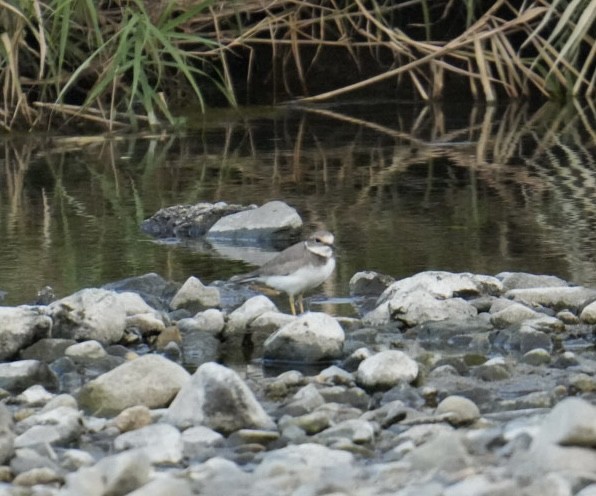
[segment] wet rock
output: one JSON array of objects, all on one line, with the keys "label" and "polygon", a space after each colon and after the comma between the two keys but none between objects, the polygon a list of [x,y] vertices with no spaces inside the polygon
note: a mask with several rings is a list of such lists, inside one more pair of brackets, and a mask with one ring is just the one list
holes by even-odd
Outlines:
[{"label": "wet rock", "polygon": [[418,375],[419,369],[417,363],[403,352],[396,350],[387,350],[378,353],[360,363],[356,375],[357,382],[366,389],[388,389],[400,382],[404,382],[409,383],[415,380]]},{"label": "wet rock", "polygon": [[202,332],[187,332],[182,335],[182,352],[183,362],[185,366],[195,369],[205,363],[215,361],[220,357],[220,348],[221,342],[217,337],[210,333],[201,331]]},{"label": "wet rock", "polygon": [[468,349],[475,336],[487,333],[493,329],[493,326],[489,323],[476,317],[470,318],[458,318],[442,320],[434,322],[427,322],[415,326],[407,330],[405,335],[415,339],[419,342],[443,346],[459,346]]},{"label": "wet rock", "polygon": [[466,425],[474,422],[480,418],[480,412],[476,404],[472,401],[462,396],[454,395],[447,397],[440,402],[435,411],[436,415],[445,415],[449,423],[453,425]]},{"label": "wet rock", "polygon": [[178,309],[183,308],[195,313],[210,308],[216,307],[220,305],[220,294],[218,288],[203,285],[198,278],[191,276],[186,281],[171,300],[170,305],[173,309]]},{"label": "wet rock", "polygon": [[239,307],[229,314],[227,320],[223,334],[225,337],[248,332],[248,328],[252,321],[264,313],[271,311],[277,312],[278,310],[274,303],[270,299],[263,295],[259,295],[249,299]]},{"label": "wet rock", "polygon": [[73,473],[67,475],[65,485],[59,496],[79,496],[83,495],[90,496],[123,496],[144,485],[149,481],[151,466],[148,456],[141,450],[132,450],[106,457],[91,467],[84,467]]},{"label": "wet rock", "polygon": [[488,361],[483,364],[476,367],[472,370],[472,376],[486,382],[493,382],[508,379],[511,374],[504,360],[500,357],[496,357]]},{"label": "wet rock", "polygon": [[33,385],[39,384],[51,391],[57,390],[58,384],[58,378],[50,369],[47,364],[34,360],[23,360],[11,362],[0,363],[0,387],[13,392],[21,392]]},{"label": "wet rock", "polygon": [[537,275],[528,273],[516,272],[503,272],[496,275],[495,277],[501,280],[503,286],[503,290],[506,291],[513,289],[541,288],[548,287],[565,287],[570,285],[567,282],[555,276],[547,275]]},{"label": "wet rock", "polygon": [[206,233],[206,239],[225,240],[234,240],[243,239],[260,240],[282,239],[298,235],[302,227],[302,221],[295,209],[280,201],[271,201],[256,209],[247,210],[226,216],[217,221]]},{"label": "wet rock", "polygon": [[117,342],[122,338],[126,323],[126,309],[116,293],[101,289],[84,289],[74,294],[50,304],[48,308],[54,323],[52,331],[53,337],[80,340],[94,339],[103,343],[112,343]]},{"label": "wet rock", "polygon": [[355,296],[380,296],[395,280],[393,277],[372,271],[362,271],[353,275],[349,282],[349,287],[350,295]]},{"label": "wet rock", "polygon": [[549,352],[553,351],[553,344],[549,335],[541,331],[538,331],[529,326],[522,326],[519,331],[519,350],[524,354],[531,350],[539,348],[543,349]]},{"label": "wet rock", "polygon": [[84,385],[79,394],[79,402],[82,408],[101,416],[108,416],[117,414],[126,408],[136,405],[144,405],[151,409],[166,406],[178,392],[182,386],[188,382],[190,375],[180,366],[163,357],[156,355],[147,355],[119,366]]},{"label": "wet rock", "polygon": [[20,357],[25,360],[34,359],[46,363],[50,363],[63,356],[66,348],[77,342],[72,339],[43,338],[26,348],[20,351]]},{"label": "wet rock", "polygon": [[4,360],[12,357],[21,349],[29,345],[35,341],[49,336],[52,329],[52,322],[51,318],[44,314],[43,310],[37,307],[23,306],[18,307],[0,307],[0,360]]},{"label": "wet rock", "polygon": [[252,206],[244,206],[219,202],[214,204],[204,202],[193,205],[176,205],[160,209],[151,217],[141,222],[141,230],[147,234],[159,238],[177,237],[182,238],[194,238],[203,236],[221,217],[256,208]]},{"label": "wet rock", "polygon": [[190,381],[185,384],[172,402],[164,416],[163,420],[180,428],[185,428],[198,425],[203,425],[224,433],[229,433],[242,428],[274,429],[275,425],[248,387],[234,371],[215,363],[202,364],[193,375]]},{"label": "wet rock", "polygon": [[345,338],[344,331],[335,319],[326,314],[317,312],[309,312],[290,322],[270,336],[263,344],[264,360],[270,360],[312,363],[334,359],[341,355]]},{"label": "wet rock", "polygon": [[146,426],[133,431],[127,432],[120,435],[114,440],[114,447],[117,451],[121,451],[131,449],[140,449],[145,453],[153,464],[174,464],[179,462],[183,456],[183,443],[180,431],[171,425],[161,423]]},{"label": "wet rock", "polygon": [[505,297],[509,298],[526,305],[535,307],[542,306],[552,308],[556,310],[570,309],[576,311],[591,303],[596,300],[596,290],[583,287],[545,287],[541,288],[515,289],[505,292]]}]

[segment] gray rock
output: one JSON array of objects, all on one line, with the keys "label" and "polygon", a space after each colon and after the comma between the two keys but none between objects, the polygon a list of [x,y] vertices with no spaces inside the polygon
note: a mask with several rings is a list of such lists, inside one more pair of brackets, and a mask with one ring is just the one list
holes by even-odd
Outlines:
[{"label": "gray rock", "polygon": [[50,369],[47,364],[34,360],[22,360],[12,362],[0,363],[0,387],[13,392],[21,392],[31,386],[36,384],[40,384],[50,391],[58,389],[58,378]]},{"label": "gray rock", "polygon": [[191,466],[189,472],[190,477],[193,481],[193,487],[194,493],[207,496],[234,495],[258,494],[251,491],[251,486],[252,476],[241,469],[233,462],[216,456],[198,465]]},{"label": "gray rock", "polygon": [[505,292],[506,297],[529,306],[544,306],[557,310],[568,309],[576,311],[593,302],[596,301],[596,290],[583,287],[544,287],[542,288],[515,289]]},{"label": "gray rock", "polygon": [[287,404],[283,405],[280,409],[280,412],[294,416],[302,415],[313,411],[324,404],[325,400],[314,384],[308,384],[296,392]]},{"label": "gray rock", "polygon": [[543,349],[549,352],[553,351],[553,344],[549,335],[541,331],[538,331],[531,327],[523,324],[519,331],[519,350],[524,354],[531,350],[539,348]]},{"label": "gray rock", "polygon": [[4,464],[12,457],[14,450],[14,443],[15,435],[13,431],[14,426],[11,413],[3,403],[0,403],[0,464]]},{"label": "gray rock", "polygon": [[435,411],[436,415],[446,415],[448,422],[454,425],[465,425],[474,422],[480,418],[480,412],[476,404],[472,401],[462,396],[455,395],[451,395],[442,400],[437,407]]},{"label": "gray rock", "polygon": [[491,314],[490,321],[493,326],[500,329],[508,327],[514,324],[517,324],[529,319],[540,317],[540,314],[531,309],[526,306],[519,303],[515,303],[506,307],[501,310]]},{"label": "gray rock", "polygon": [[51,318],[44,314],[43,309],[39,307],[25,306],[17,307],[0,307],[0,361],[13,357],[17,352],[35,341],[49,336],[52,328],[52,322]]},{"label": "gray rock", "polygon": [[107,354],[104,348],[98,341],[92,340],[82,342],[72,345],[65,349],[64,354],[72,359],[84,358],[87,359],[96,359],[105,357]]},{"label": "gray rock", "polygon": [[31,359],[41,361],[45,363],[50,363],[63,356],[66,348],[77,342],[72,339],[43,338],[26,348],[20,351],[20,357],[25,360],[29,360]]},{"label": "gray rock", "polygon": [[298,234],[302,227],[302,221],[295,209],[280,201],[271,201],[256,209],[243,211],[223,217],[210,228],[206,234],[206,239],[226,240],[249,239],[259,240],[268,239],[274,239],[282,237],[290,237]]},{"label": "gray rock", "polygon": [[205,426],[196,426],[187,429],[182,433],[183,449],[183,453],[186,458],[194,458],[204,454],[207,449],[216,447],[224,444],[225,438],[219,433]]},{"label": "gray rock", "polygon": [[171,308],[176,309],[183,308],[195,313],[209,308],[218,307],[221,301],[219,290],[218,288],[204,285],[198,278],[191,276],[185,282],[172,299],[170,303]]},{"label": "gray rock", "polygon": [[503,272],[494,276],[502,281],[504,291],[515,289],[539,288],[550,287],[565,287],[570,285],[567,282],[555,276],[547,275],[538,275],[520,272]]},{"label": "gray rock", "polygon": [[189,482],[183,479],[177,478],[174,476],[167,476],[156,479],[133,491],[127,494],[127,496],[192,496],[192,491]]},{"label": "gray rock", "polygon": [[465,447],[460,435],[456,432],[443,431],[438,434],[409,453],[405,455],[404,461],[410,464],[413,470],[438,470],[448,472],[454,472],[462,470],[468,467],[472,464],[472,458]]},{"label": "gray rock", "polygon": [[74,294],[50,304],[48,308],[54,323],[52,331],[53,337],[80,340],[94,339],[103,343],[112,343],[117,342],[122,338],[126,324],[126,310],[117,293],[101,289],[84,289]]},{"label": "gray rock", "polygon": [[195,369],[204,363],[215,361],[220,357],[220,348],[221,342],[216,336],[210,333],[202,331],[184,333],[182,337],[182,348],[183,364],[187,367]]},{"label": "gray rock", "polygon": [[531,494],[524,491],[523,493],[514,481],[510,480],[494,480],[483,473],[478,475],[474,475],[451,485],[439,494],[442,496],[503,496],[517,494]]},{"label": "gray rock", "polygon": [[270,299],[263,295],[258,295],[247,300],[239,307],[229,314],[227,320],[224,331],[224,336],[229,336],[239,334],[246,333],[251,322],[264,313],[271,311],[278,312],[278,309]]},{"label": "gray rock", "polygon": [[168,303],[174,294],[178,289],[180,284],[167,281],[162,277],[155,273],[148,273],[143,275],[131,277],[104,285],[103,289],[119,292],[132,292],[136,293],[153,308],[163,311],[168,309],[167,301]]},{"label": "gray rock", "polygon": [[596,496],[596,483],[593,483],[585,487],[577,493],[576,492],[576,496]]},{"label": "gray rock", "polygon": [[376,432],[375,426],[370,422],[360,418],[358,419],[349,419],[332,426],[326,429],[317,435],[317,438],[326,441],[338,439],[347,439],[356,444],[370,444],[374,441]]},{"label": "gray rock", "polygon": [[547,365],[551,363],[551,354],[543,348],[535,348],[537,349],[532,349],[524,354],[521,360],[524,363],[535,366],[542,366]]},{"label": "gray rock", "polygon": [[40,468],[34,468],[26,472],[23,472],[17,475],[12,481],[15,486],[21,486],[30,487],[40,485],[56,483],[62,483],[62,478],[60,474],[48,467],[42,467]]},{"label": "gray rock", "polygon": [[379,296],[386,290],[388,286],[396,281],[393,277],[372,271],[362,271],[353,275],[349,282],[349,287],[350,295],[357,296]]},{"label": "gray rock", "polygon": [[132,450],[106,457],[91,467],[84,467],[73,473],[66,476],[66,483],[58,496],[123,496],[144,485],[149,481],[151,466],[149,458],[142,450]]},{"label": "gray rock", "polygon": [[272,490],[277,489],[277,495],[281,491],[286,494],[297,494],[297,491],[308,491],[303,494],[325,494],[327,488],[332,487],[336,491],[347,491],[353,489],[355,469],[352,455],[344,451],[330,449],[312,442],[299,445],[286,447],[264,454],[262,462],[255,469],[253,478],[254,482],[252,494],[274,494]]},{"label": "gray rock", "polygon": [[76,409],[64,406],[45,411],[32,415],[21,421],[16,426],[16,431],[21,433],[14,441],[15,448],[31,447],[40,444],[48,443],[53,445],[64,446],[77,439],[82,429],[81,421],[82,417],[81,413]]},{"label": "gray rock", "polygon": [[418,375],[419,369],[416,361],[407,356],[404,352],[396,350],[387,350],[378,353],[360,363],[356,375],[357,382],[366,389],[388,389],[401,382],[405,382],[409,383],[415,380]]},{"label": "gray rock", "polygon": [[204,202],[191,205],[176,205],[160,209],[151,217],[141,222],[141,230],[150,235],[160,238],[176,237],[183,238],[194,238],[203,236],[219,219],[227,215],[231,215],[245,210],[254,209],[254,206],[244,206],[219,202],[215,204]]},{"label": "gray rock", "polygon": [[127,432],[120,435],[114,439],[114,447],[117,451],[121,451],[129,449],[141,449],[148,457],[153,464],[175,464],[181,461],[183,454],[183,444],[181,432],[170,424],[160,423],[146,426],[133,431]]},{"label": "gray rock", "polygon": [[181,428],[185,428],[197,425],[203,425],[224,433],[229,433],[242,428],[275,429],[275,424],[260,405],[248,387],[233,370],[215,363],[207,363],[200,366],[174,399],[165,414],[163,420]]},{"label": "gray rock", "polygon": [[146,355],[132,361],[119,366],[84,385],[79,394],[79,402],[81,406],[95,415],[108,416],[114,415],[129,407],[136,405],[144,405],[150,408],[156,408],[166,406],[178,392],[183,385],[189,382],[190,375],[185,369],[171,361],[158,355]]},{"label": "gray rock", "polygon": [[308,312],[287,324],[269,337],[263,344],[263,351],[264,359],[269,360],[299,362],[311,363],[338,358],[342,353],[345,337],[343,329],[334,318],[324,313],[315,312]]},{"label": "gray rock", "polygon": [[577,397],[569,397],[564,399],[555,406],[546,418],[541,428],[539,435],[539,442],[545,442],[568,446],[596,447],[596,407],[587,401]]}]

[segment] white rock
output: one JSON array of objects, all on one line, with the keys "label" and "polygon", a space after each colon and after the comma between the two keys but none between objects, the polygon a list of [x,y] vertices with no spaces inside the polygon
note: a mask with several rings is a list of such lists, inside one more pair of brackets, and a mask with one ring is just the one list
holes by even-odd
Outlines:
[{"label": "white rock", "polygon": [[199,311],[208,308],[220,306],[220,295],[219,291],[216,287],[206,286],[196,277],[190,276],[171,300],[170,305],[173,309],[185,308],[192,311]]},{"label": "white rock", "polygon": [[306,362],[315,362],[338,358],[342,354],[345,337],[343,329],[334,318],[324,313],[316,312],[308,312],[287,324],[270,336],[263,344],[264,359],[272,360]]},{"label": "white rock", "polygon": [[0,307],[0,360],[4,360],[13,356],[19,351],[35,341],[49,336],[52,328],[52,319],[48,316],[44,314],[43,309],[37,307],[25,306],[17,307]]},{"label": "white rock", "polygon": [[545,420],[539,435],[542,441],[559,444],[565,446],[575,446],[596,447],[596,407],[587,401],[576,397],[567,397],[557,404],[547,416]]},{"label": "white rock", "polygon": [[589,324],[596,324],[596,301],[595,301],[585,306],[580,315],[580,320]]},{"label": "white rock", "polygon": [[224,336],[228,336],[247,332],[248,328],[252,321],[264,313],[271,311],[278,312],[278,309],[270,299],[263,295],[258,295],[247,300],[239,307],[229,314],[224,331]]},{"label": "white rock", "polygon": [[136,490],[126,494],[126,496],[192,496],[192,492],[188,481],[176,477],[168,474],[152,481]]},{"label": "white rock", "polygon": [[496,275],[495,277],[502,281],[504,290],[531,288],[554,287],[564,287],[570,285],[565,281],[557,277],[548,275],[538,275],[520,272],[503,272]]},{"label": "white rock", "polygon": [[360,363],[356,375],[357,382],[365,388],[374,389],[387,389],[396,385],[401,382],[405,382],[409,383],[415,380],[418,375],[419,368],[417,363],[403,352],[398,350],[387,350],[378,353]]},{"label": "white rock", "polygon": [[203,425],[224,433],[229,433],[242,428],[269,429],[275,429],[275,424],[256,399],[250,389],[234,371],[216,363],[211,362],[201,365],[193,375],[190,381],[185,384],[172,402],[162,420],[183,429],[197,425]]},{"label": "white rock", "polygon": [[155,464],[168,463],[174,464],[179,462],[183,456],[183,444],[181,432],[170,424],[160,423],[146,426],[136,430],[124,433],[115,438],[114,443],[114,448],[118,451],[137,448],[141,449],[149,458],[151,462]]},{"label": "white rock", "polygon": [[56,338],[68,338],[78,340],[87,340],[94,339],[103,343],[112,343],[117,342],[122,338],[125,327],[126,310],[117,293],[101,289],[92,288],[82,290],[69,296],[51,303],[48,308],[54,321],[52,336]]},{"label": "white rock", "polygon": [[153,332],[158,333],[163,331],[166,327],[163,319],[154,312],[148,312],[144,313],[138,313],[126,317],[126,329],[138,329],[143,334]]},{"label": "white rock", "polygon": [[295,316],[277,311],[270,310],[262,313],[251,321],[248,327],[249,331],[253,333],[256,332],[271,333],[281,328],[285,325],[295,320]]},{"label": "white rock", "polygon": [[33,385],[24,391],[16,397],[17,401],[25,405],[36,405],[45,404],[56,396],[49,392],[41,385]]},{"label": "white rock", "polygon": [[0,387],[12,391],[20,392],[35,384],[42,385],[48,389],[53,390],[57,389],[58,383],[57,377],[47,364],[36,360],[20,360],[10,362],[0,363]]},{"label": "white rock", "polygon": [[97,341],[93,340],[89,340],[79,343],[77,343],[66,348],[64,354],[71,358],[81,358],[96,359],[105,357],[107,354],[105,350],[101,344]]},{"label": "white rock", "polygon": [[159,355],[146,355],[123,364],[89,382],[82,387],[79,396],[79,402],[81,406],[94,414],[107,416],[114,415],[128,407],[136,405],[144,405],[151,409],[166,406],[177,393],[183,385],[189,381],[190,375],[186,370],[179,365]]},{"label": "white rock", "polygon": [[437,407],[435,413],[438,415],[448,415],[448,420],[451,424],[458,425],[464,425],[475,421],[480,418],[480,411],[476,404],[472,401],[462,396],[455,395],[451,395],[442,400]]},{"label": "white rock", "polygon": [[504,296],[529,306],[544,306],[556,309],[568,309],[575,310],[583,307],[587,304],[596,300],[596,290],[583,287],[545,287],[541,288],[516,289],[508,291]]},{"label": "white rock", "polygon": [[256,238],[281,232],[298,232],[302,226],[302,220],[295,209],[280,201],[271,201],[256,209],[248,210],[225,216],[218,220],[209,230],[206,235],[207,238],[224,239],[234,239],[240,237]]},{"label": "white rock", "polygon": [[200,330],[211,334],[218,335],[222,332],[225,324],[224,315],[220,310],[211,308],[201,312],[197,313],[194,317]]},{"label": "white rock", "polygon": [[16,425],[16,431],[23,433],[15,439],[15,447],[19,448],[46,443],[58,445],[64,445],[78,438],[81,431],[81,413],[76,409],[68,407],[57,407],[57,408],[32,415],[23,420]]},{"label": "white rock", "polygon": [[124,307],[127,316],[131,316],[139,314],[151,314],[158,318],[159,318],[159,313],[153,308],[145,302],[145,301],[138,293],[130,291],[125,291],[123,292],[116,292],[115,295],[118,300]]},{"label": "white rock", "polygon": [[191,458],[198,456],[205,451],[205,449],[223,444],[225,438],[219,433],[207,427],[201,426],[196,426],[185,430],[182,434],[183,448],[184,457]]},{"label": "white rock", "polygon": [[330,427],[318,434],[318,437],[325,439],[334,438],[347,439],[356,444],[369,444],[373,442],[375,438],[375,429],[371,422],[361,419],[348,419]]}]

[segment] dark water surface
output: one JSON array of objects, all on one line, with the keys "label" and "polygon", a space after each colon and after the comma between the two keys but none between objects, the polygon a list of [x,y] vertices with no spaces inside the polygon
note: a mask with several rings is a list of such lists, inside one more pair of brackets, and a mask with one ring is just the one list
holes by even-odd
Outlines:
[{"label": "dark water surface", "polygon": [[504,270],[552,274],[596,288],[596,110],[585,103],[559,107],[551,103],[536,109],[515,105],[488,108],[459,105],[424,107],[386,102],[354,103],[313,108],[249,109],[239,113],[227,111],[192,120],[188,129],[177,135],[94,136],[32,135],[4,137],[0,142],[0,290],[7,292],[3,304],[32,302],[41,286],[50,285],[60,297],[77,290],[152,271],[179,282],[194,274],[206,283],[247,270],[250,266],[184,244],[158,243],[139,232],[139,223],[163,206],[213,200],[247,204],[281,199],[298,209],[309,230],[324,226],[336,234],[339,264],[333,279],[320,292],[331,298],[347,296],[349,278],[358,270],[372,269],[400,278],[428,269],[495,274]]}]

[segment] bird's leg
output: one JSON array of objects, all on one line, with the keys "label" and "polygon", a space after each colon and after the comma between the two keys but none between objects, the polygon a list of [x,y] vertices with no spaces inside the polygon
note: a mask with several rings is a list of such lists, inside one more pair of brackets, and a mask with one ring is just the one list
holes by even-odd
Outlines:
[{"label": "bird's leg", "polygon": [[294,295],[290,294],[289,295],[289,299],[291,310],[293,315],[296,315],[295,307],[294,302]]},{"label": "bird's leg", "polygon": [[299,294],[298,299],[298,301],[300,309],[300,313],[302,314],[304,313],[303,296],[302,294]]}]

